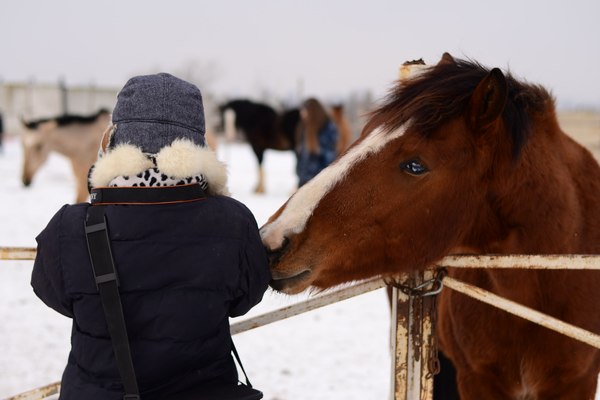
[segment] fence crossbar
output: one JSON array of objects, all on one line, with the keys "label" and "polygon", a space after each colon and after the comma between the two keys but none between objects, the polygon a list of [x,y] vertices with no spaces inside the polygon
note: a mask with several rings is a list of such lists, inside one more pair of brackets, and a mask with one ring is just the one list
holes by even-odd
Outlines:
[{"label": "fence crossbar", "polygon": [[357,296],[386,286],[384,280],[380,278],[374,278],[359,282],[350,286],[339,288],[301,302],[253,317],[239,322],[233,323],[230,327],[231,334],[234,335],[275,322],[301,314],[321,307]]},{"label": "fence crossbar", "polygon": [[36,248],[20,247],[0,247],[0,260],[31,260],[35,259],[36,253]]},{"label": "fence crossbar", "polygon": [[[435,264],[440,267],[457,268],[496,268],[545,269],[594,270],[600,270],[600,255],[574,254],[572,255],[461,255],[447,256]],[[35,259],[36,249],[31,247],[0,247],[0,260],[31,260]]]},{"label": "fence crossbar", "polygon": [[463,255],[447,256],[435,264],[440,267],[461,268],[487,268],[510,269],[539,269],[562,270],[600,270],[600,255],[577,254],[561,255]]},{"label": "fence crossbar", "polygon": [[445,286],[483,302],[552,330],[600,349],[600,335],[588,331],[550,316],[497,295],[488,291],[453,278],[449,277],[444,277],[444,286]]},{"label": "fence crossbar", "polygon": [[48,397],[59,393],[61,384],[60,382],[54,382],[54,383],[25,392],[5,399],[6,400],[37,400],[44,399]]}]

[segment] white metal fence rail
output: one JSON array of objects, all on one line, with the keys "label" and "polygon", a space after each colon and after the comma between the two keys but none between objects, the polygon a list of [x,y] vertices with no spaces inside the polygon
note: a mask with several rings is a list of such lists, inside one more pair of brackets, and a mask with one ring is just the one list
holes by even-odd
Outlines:
[{"label": "white metal fence rail", "polygon": [[[392,324],[394,360],[392,370],[392,393],[395,400],[431,399],[433,394],[432,381],[429,376],[427,363],[431,356],[430,342],[432,323],[431,300],[424,297],[408,295],[393,287]],[[436,267],[451,268],[502,268],[539,269],[600,270],[600,255],[484,255],[480,256],[447,256],[438,263]],[[587,331],[501,297],[477,287],[446,276],[443,281],[445,286],[481,301],[600,349],[600,335]],[[234,335],[384,287],[390,282],[379,278],[374,278],[354,284],[331,290],[308,300],[232,324],[230,332]],[[35,248],[0,247],[0,260],[31,260],[35,258]],[[38,400],[57,393],[61,383],[57,382],[10,398],[5,400]],[[395,281],[407,283],[413,287],[432,279],[434,272],[430,270],[401,275]]]}]

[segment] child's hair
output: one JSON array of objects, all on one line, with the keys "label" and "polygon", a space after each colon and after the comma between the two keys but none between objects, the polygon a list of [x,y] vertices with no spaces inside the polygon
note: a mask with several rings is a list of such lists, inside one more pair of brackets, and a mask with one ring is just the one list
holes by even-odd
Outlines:
[{"label": "child's hair", "polygon": [[310,153],[319,153],[320,150],[318,136],[320,130],[328,123],[330,119],[325,109],[317,99],[313,98],[309,98],[304,102],[302,107],[305,111],[304,128],[305,126],[304,140]]}]

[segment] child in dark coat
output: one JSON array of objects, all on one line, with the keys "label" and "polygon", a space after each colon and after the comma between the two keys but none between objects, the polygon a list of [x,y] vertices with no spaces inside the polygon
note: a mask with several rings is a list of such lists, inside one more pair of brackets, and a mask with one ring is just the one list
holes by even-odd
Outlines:
[{"label": "child in dark coat", "polygon": [[302,122],[300,130],[300,138],[298,152],[298,158],[296,171],[298,176],[298,187],[301,187],[334,161],[337,156],[338,130],[335,123],[331,119],[322,105],[316,98],[310,98],[304,102],[300,112]]},{"label": "child in dark coat", "polygon": [[228,318],[244,314],[261,300],[270,279],[267,257],[260,239],[255,218],[244,205],[228,196],[226,171],[213,152],[205,146],[203,105],[200,91],[193,85],[165,73],[131,78],[119,94],[111,125],[103,138],[98,160],[90,172],[91,202],[62,207],[37,238],[38,250],[32,276],[32,285],[36,294],[49,306],[73,320],[72,347],[62,379],[60,399],[123,399],[123,388],[90,262],[84,225],[89,207],[104,206],[113,258],[117,269],[119,288],[135,372],[142,400],[176,398],[177,393],[214,384],[237,384],[238,377],[233,358]]}]

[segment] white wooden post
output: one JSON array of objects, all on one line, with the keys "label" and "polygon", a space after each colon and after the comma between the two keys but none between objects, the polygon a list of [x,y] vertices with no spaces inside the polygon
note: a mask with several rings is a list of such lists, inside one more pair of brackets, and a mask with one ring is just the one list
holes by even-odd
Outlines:
[{"label": "white wooden post", "polygon": [[[431,400],[433,396],[433,379],[428,379],[429,338],[432,332],[431,318],[430,314],[432,297],[408,296],[396,287],[392,287],[392,351],[394,356],[391,370],[393,374],[391,381],[392,387],[391,393],[394,400]],[[433,278],[433,271],[422,271],[408,274],[402,279],[411,287],[416,287],[425,281]]]}]

